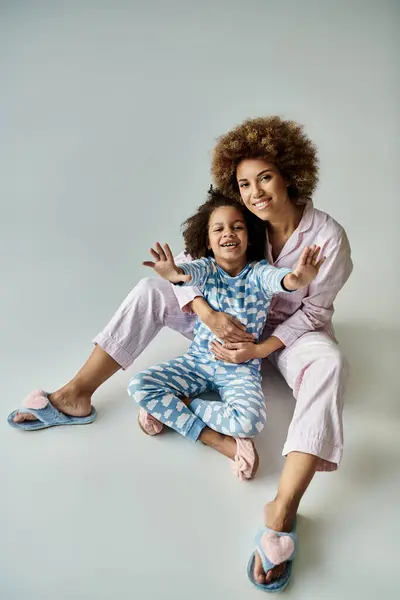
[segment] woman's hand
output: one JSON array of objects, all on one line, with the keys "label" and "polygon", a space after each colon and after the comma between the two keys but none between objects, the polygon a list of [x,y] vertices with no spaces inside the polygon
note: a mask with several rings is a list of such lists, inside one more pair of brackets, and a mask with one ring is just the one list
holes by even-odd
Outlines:
[{"label": "woman's hand", "polygon": [[311,247],[305,247],[294,270],[284,278],[283,283],[286,289],[294,291],[299,288],[308,286],[316,277],[321,267],[325,260],[325,257],[319,259],[320,247],[314,245]]},{"label": "woman's hand", "polygon": [[253,342],[227,343],[223,345],[216,341],[210,343],[210,347],[216,359],[221,361],[236,364],[244,363],[258,357],[257,354],[257,345]]},{"label": "woman's hand", "polygon": [[249,342],[254,344],[254,336],[250,333],[246,332],[245,326],[238,320],[230,315],[220,312],[212,310],[209,310],[206,315],[203,315],[203,319],[201,319],[217,338],[225,342],[229,342],[233,343],[240,342]]},{"label": "woman's hand", "polygon": [[155,261],[144,261],[142,265],[151,267],[158,275],[172,283],[188,282],[192,279],[190,274],[184,274],[182,270],[175,264],[173,256],[168,244],[164,244],[164,249],[157,241],[156,246],[156,250],[150,247],[150,252]]}]

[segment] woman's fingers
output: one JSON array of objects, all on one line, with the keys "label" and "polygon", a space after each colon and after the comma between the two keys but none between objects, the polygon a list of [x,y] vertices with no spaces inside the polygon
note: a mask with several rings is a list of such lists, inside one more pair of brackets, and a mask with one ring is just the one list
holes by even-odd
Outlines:
[{"label": "woman's fingers", "polygon": [[236,341],[240,342],[247,341],[254,341],[254,335],[246,331],[246,326],[236,319],[233,316],[230,320],[233,327],[228,333],[228,335],[236,339],[228,340],[226,341]]},{"label": "woman's fingers", "polygon": [[218,360],[225,360],[229,357],[226,350],[224,352],[223,347],[223,346],[217,342],[213,342],[211,345],[211,349],[213,353]]},{"label": "woman's fingers", "polygon": [[[232,332],[230,333],[225,335],[224,337],[224,341],[232,343],[239,343],[249,339],[247,333],[245,338],[242,333],[242,335]],[[252,338],[251,334],[250,335]]]},{"label": "woman's fingers", "polygon": [[233,317],[230,320],[232,325],[238,330],[245,332],[246,330],[246,329],[245,325]]},{"label": "woman's fingers", "polygon": [[155,263],[151,261],[144,261],[141,263],[145,266],[153,268],[155,267]]}]

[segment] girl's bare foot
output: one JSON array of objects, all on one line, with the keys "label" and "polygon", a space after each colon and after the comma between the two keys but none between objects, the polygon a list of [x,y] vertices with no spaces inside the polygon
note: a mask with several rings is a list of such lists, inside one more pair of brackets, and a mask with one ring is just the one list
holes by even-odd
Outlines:
[{"label": "girl's bare foot", "polygon": [[[287,507],[281,505],[277,499],[267,504],[264,508],[264,521],[266,526],[278,532],[286,532],[288,533],[292,531],[295,514],[289,511]],[[261,584],[268,584],[275,580],[280,578],[284,573],[286,567],[286,563],[283,563],[270,570],[266,574],[264,571],[259,553],[256,550],[255,555],[254,575],[257,582]]]},{"label": "girl's bare foot", "polygon": [[253,478],[258,468],[259,461],[257,452],[252,441],[246,438],[236,438],[219,433],[207,427],[201,431],[199,439],[202,443],[214,449],[232,460],[234,473],[242,480]]}]

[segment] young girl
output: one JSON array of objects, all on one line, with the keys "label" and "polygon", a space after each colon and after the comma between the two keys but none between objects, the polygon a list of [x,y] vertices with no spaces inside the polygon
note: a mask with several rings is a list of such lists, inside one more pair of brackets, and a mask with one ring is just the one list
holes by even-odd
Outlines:
[{"label": "young girl", "polygon": [[[234,459],[233,468],[239,479],[251,479],[257,470],[258,458],[252,439],[265,426],[266,416],[260,369],[261,358],[252,359],[244,365],[229,364],[216,360],[209,347],[216,338],[201,321],[197,319],[194,339],[185,355],[143,371],[129,381],[128,392],[140,406],[139,423],[142,429],[151,436],[161,432],[164,424],[194,441],[199,440]],[[315,278],[324,259],[319,260],[319,247],[305,248],[295,269],[272,267],[265,259],[265,229],[261,232],[259,222],[239,202],[230,199],[215,190],[209,190],[209,200],[198,209],[197,213],[185,222],[184,238],[187,252],[197,260],[177,266],[167,244],[162,248],[159,243],[151,251],[154,261],[147,261],[142,264],[153,268],[160,276],[176,285],[193,285],[201,289],[205,298],[213,309],[227,313],[238,319],[258,342],[265,325],[269,303],[274,294],[292,291],[309,285]],[[218,391],[222,401],[209,401],[196,397],[206,391]],[[232,443],[228,455],[221,447],[221,436],[231,436]]]}]

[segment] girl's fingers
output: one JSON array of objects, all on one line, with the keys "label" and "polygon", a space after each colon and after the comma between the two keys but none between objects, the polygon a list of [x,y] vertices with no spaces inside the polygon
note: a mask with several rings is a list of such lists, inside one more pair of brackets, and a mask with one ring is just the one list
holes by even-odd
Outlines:
[{"label": "girl's fingers", "polygon": [[156,242],[156,249],[159,254],[160,258],[160,260],[164,261],[168,260],[167,259],[166,255],[162,247],[159,242]]},{"label": "girl's fingers", "polygon": [[307,263],[307,259],[309,252],[310,248],[309,247],[305,247],[302,252],[299,261],[299,266],[305,266]]},{"label": "girl's fingers", "polygon": [[308,265],[312,265],[316,249],[316,247],[314,244],[309,250],[309,252],[307,256],[306,264]]},{"label": "girl's fingers", "polygon": [[142,262],[143,265],[149,267],[153,268],[155,267],[155,263],[151,261],[146,261]]},{"label": "girl's fingers", "polygon": [[326,258],[327,257],[324,257],[318,261],[315,265],[315,267],[319,270],[322,265],[325,262]]},{"label": "girl's fingers", "polygon": [[316,246],[314,251],[313,254],[312,258],[312,262],[311,264],[315,265],[318,261],[318,260],[320,253],[321,248],[318,246]]},{"label": "girl's fingers", "polygon": [[166,242],[164,245],[164,248],[167,259],[174,262],[174,260],[173,255],[169,246]]},{"label": "girl's fingers", "polygon": [[160,257],[158,253],[152,248],[150,248],[150,252],[153,258],[157,261],[161,260],[160,259]]}]

